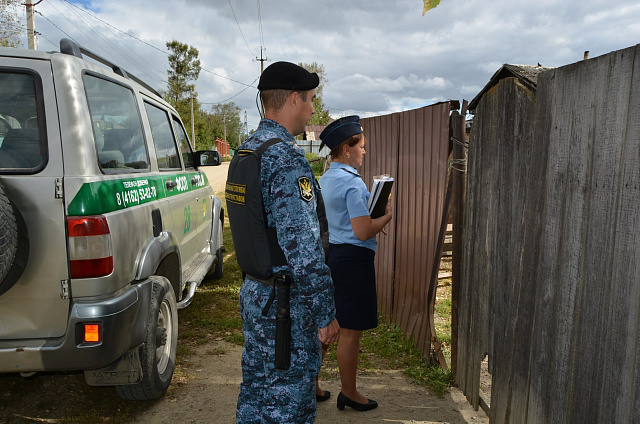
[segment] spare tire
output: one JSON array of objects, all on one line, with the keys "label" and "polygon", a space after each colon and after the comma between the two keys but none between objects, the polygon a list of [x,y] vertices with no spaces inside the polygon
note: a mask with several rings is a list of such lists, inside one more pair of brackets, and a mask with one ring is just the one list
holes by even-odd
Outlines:
[{"label": "spare tire", "polygon": [[0,185],[0,294],[7,290],[9,285],[14,282],[4,281],[14,263],[18,247],[18,227],[16,218],[13,207],[4,191],[3,187]]}]

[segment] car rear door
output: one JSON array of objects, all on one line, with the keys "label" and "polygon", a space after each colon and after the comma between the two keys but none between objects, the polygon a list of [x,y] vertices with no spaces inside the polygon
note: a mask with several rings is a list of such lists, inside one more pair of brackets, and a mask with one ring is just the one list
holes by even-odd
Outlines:
[{"label": "car rear door", "polygon": [[40,59],[24,57],[19,58],[0,57],[0,135],[0,182],[13,206],[18,223],[18,253],[10,279],[11,287],[0,295],[0,350],[4,341],[15,344],[15,339],[21,339],[24,347],[39,347],[45,339],[63,336],[67,327],[69,307],[68,292],[69,271],[66,243],[64,201],[63,196],[63,174],[62,149],[57,102],[52,73],[51,63],[43,53]]}]

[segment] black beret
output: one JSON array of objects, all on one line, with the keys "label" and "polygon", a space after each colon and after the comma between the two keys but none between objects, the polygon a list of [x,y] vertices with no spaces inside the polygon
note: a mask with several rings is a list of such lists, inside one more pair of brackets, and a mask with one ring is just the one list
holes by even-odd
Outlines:
[{"label": "black beret", "polygon": [[309,72],[305,68],[289,62],[280,61],[272,64],[265,69],[261,75],[258,85],[258,90],[281,89],[299,91],[305,91],[315,89],[319,84],[319,78],[317,74]]},{"label": "black beret", "polygon": [[362,128],[359,120],[359,116],[354,115],[341,118],[331,123],[324,129],[320,135],[321,142],[320,149],[322,149],[323,145],[327,145],[332,150],[346,139],[356,134],[362,133]]}]

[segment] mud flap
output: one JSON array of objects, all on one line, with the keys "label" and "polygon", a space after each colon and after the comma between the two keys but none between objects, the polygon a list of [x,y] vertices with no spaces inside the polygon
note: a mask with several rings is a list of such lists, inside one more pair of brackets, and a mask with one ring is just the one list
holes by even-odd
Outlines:
[{"label": "mud flap", "polygon": [[130,350],[123,355],[117,360],[103,368],[91,370],[85,370],[84,373],[86,383],[91,386],[104,386],[127,385],[136,384],[142,382],[142,366],[140,360],[140,346]]}]

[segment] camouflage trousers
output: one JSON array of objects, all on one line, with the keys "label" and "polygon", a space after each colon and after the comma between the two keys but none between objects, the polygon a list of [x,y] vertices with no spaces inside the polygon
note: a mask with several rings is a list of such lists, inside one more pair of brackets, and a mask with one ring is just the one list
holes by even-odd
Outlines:
[{"label": "camouflage trousers", "polygon": [[236,420],[237,424],[258,423],[313,423],[316,415],[315,380],[321,364],[321,346],[311,318],[308,313],[296,299],[296,289],[291,290],[291,310],[292,326],[291,367],[286,371],[274,369],[275,351],[275,318],[277,300],[273,303],[266,318],[261,314],[271,292],[271,288],[261,283],[246,279],[240,291],[240,310],[243,322],[244,346],[242,357],[242,367],[243,379],[237,405]]}]

